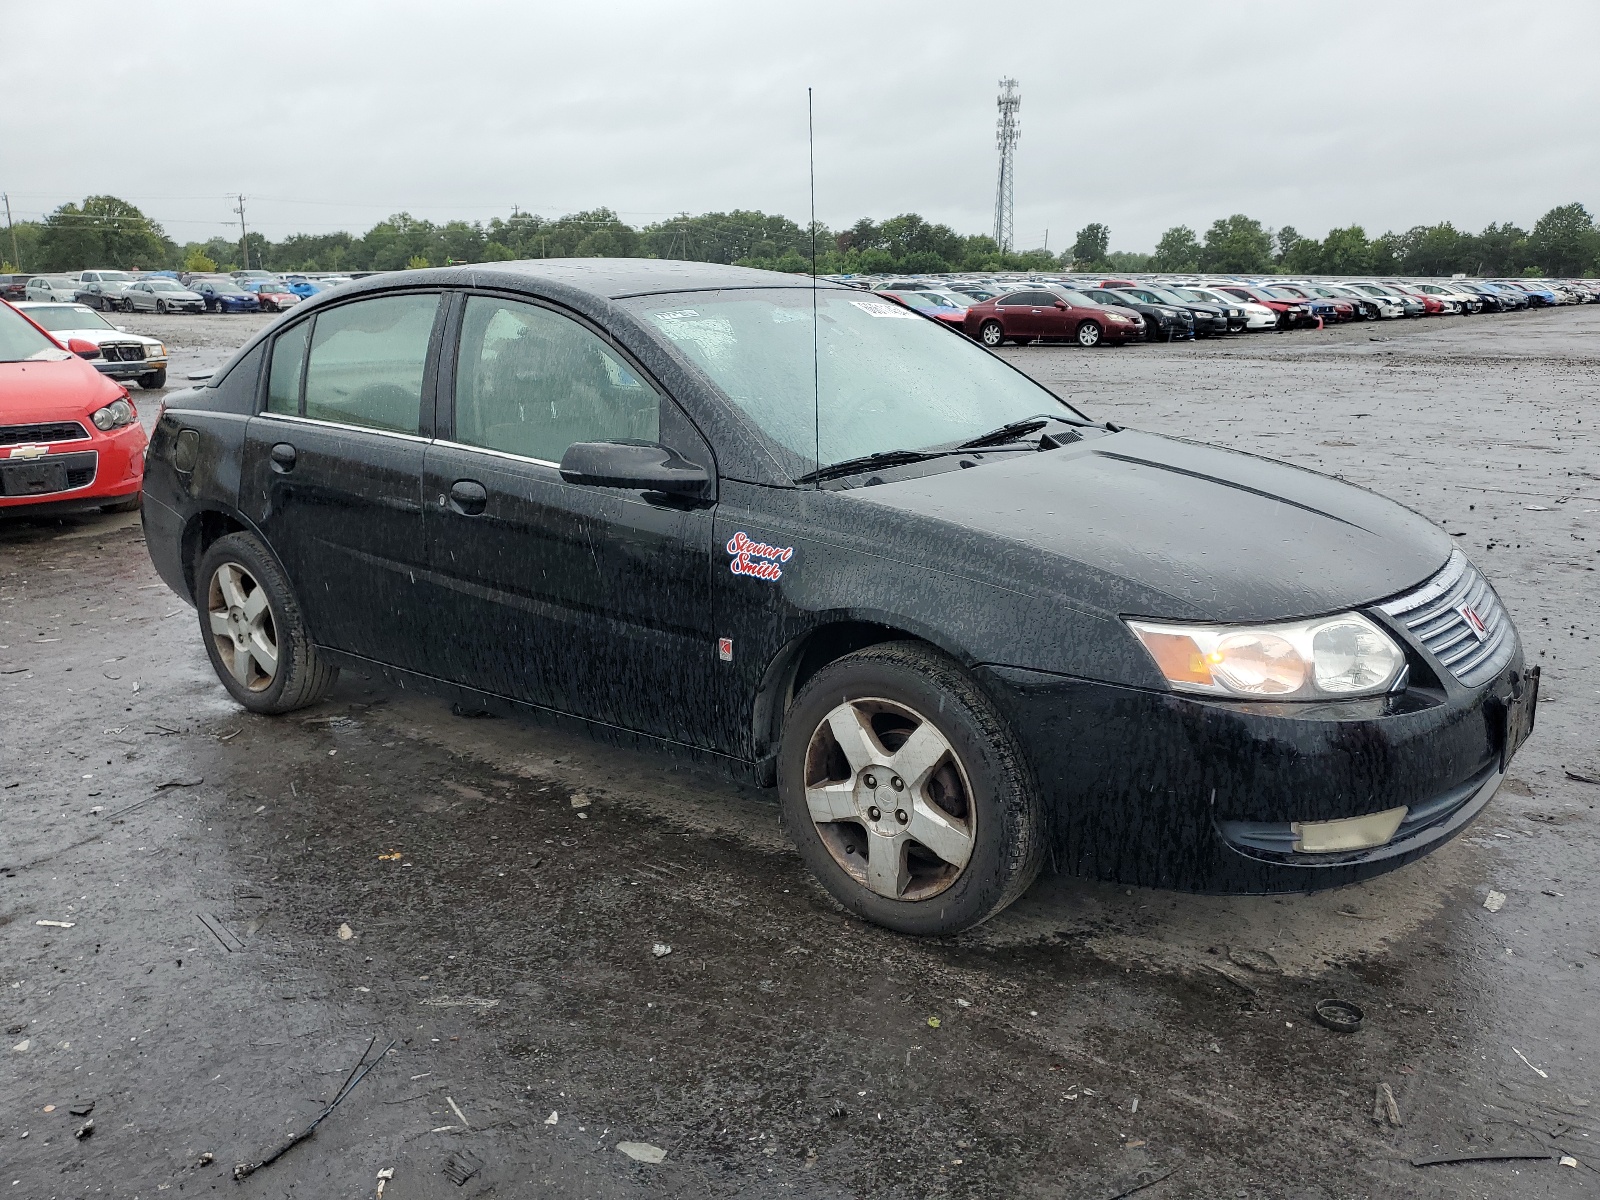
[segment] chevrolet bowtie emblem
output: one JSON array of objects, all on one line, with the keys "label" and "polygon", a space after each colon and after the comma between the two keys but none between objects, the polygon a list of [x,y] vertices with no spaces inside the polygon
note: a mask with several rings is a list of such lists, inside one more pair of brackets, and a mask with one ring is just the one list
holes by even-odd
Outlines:
[{"label": "chevrolet bowtie emblem", "polygon": [[9,457],[13,459],[35,459],[45,456],[49,451],[49,446],[42,444],[19,445],[11,448]]}]

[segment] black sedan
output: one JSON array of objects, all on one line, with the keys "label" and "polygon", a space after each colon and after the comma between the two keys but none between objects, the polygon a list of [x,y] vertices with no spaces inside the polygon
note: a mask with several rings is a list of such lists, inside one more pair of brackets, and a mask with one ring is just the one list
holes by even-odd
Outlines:
[{"label": "black sedan", "polygon": [[206,386],[170,395],[155,431],[144,482],[145,540],[162,578],[198,609],[198,629],[224,687],[250,711],[281,714],[322,699],[347,667],[487,708],[567,720],[603,739],[662,747],[779,787],[784,822],[820,881],[847,909],[900,931],[942,935],[985,920],[1022,894],[1045,862],[1103,879],[1207,891],[1296,892],[1355,881],[1408,862],[1454,836],[1485,807],[1532,723],[1538,680],[1492,587],[1439,528],[1399,505],[1322,475],[1239,453],[1097,423],[978,345],[871,293],[745,269],[679,262],[590,259],[496,264],[384,274],[317,297],[256,336]]},{"label": "black sedan", "polygon": [[1146,339],[1152,341],[1170,341],[1180,339],[1193,339],[1195,335],[1194,315],[1187,305],[1170,304],[1157,301],[1142,289],[1091,287],[1078,289],[1085,296],[1097,304],[1108,307],[1119,307],[1136,311],[1144,320]]}]

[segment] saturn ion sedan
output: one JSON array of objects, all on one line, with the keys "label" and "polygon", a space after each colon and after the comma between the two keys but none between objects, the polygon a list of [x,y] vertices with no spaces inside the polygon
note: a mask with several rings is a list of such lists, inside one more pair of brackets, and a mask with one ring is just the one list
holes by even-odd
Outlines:
[{"label": "saturn ion sedan", "polygon": [[501,263],[380,275],[314,298],[262,331],[203,387],[170,395],[152,438],[142,509],[148,550],[163,579],[198,611],[197,632],[224,688],[247,710],[282,714],[326,697],[341,668],[376,675],[486,709],[558,719],[610,741],[668,749],[778,787],[783,822],[820,883],[850,912],[908,934],[950,934],[989,918],[1027,890],[1043,865],[1109,880],[1211,892],[1297,892],[1352,882],[1400,866],[1445,843],[1485,809],[1533,723],[1538,681],[1494,588],[1439,527],[1389,499],[1296,466],[1098,421],[973,341],[872,293],[747,269],[674,261],[586,260]]}]

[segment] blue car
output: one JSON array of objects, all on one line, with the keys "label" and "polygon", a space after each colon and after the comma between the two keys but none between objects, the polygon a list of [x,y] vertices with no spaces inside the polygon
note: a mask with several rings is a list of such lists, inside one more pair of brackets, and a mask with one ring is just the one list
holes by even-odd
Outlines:
[{"label": "blue car", "polygon": [[193,281],[189,289],[201,295],[207,312],[256,312],[261,310],[260,299],[231,280],[207,279]]},{"label": "blue car", "polygon": [[1530,300],[1530,307],[1554,306],[1560,303],[1560,298],[1552,291],[1539,284],[1522,281],[1509,280],[1497,282],[1497,286],[1510,286],[1527,294]]}]

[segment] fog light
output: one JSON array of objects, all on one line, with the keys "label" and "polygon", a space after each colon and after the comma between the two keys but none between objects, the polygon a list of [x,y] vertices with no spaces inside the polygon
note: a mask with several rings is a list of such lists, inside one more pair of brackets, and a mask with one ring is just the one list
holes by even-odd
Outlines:
[{"label": "fog light", "polygon": [[1360,817],[1318,822],[1296,822],[1289,826],[1295,838],[1293,850],[1303,853],[1328,853],[1366,849],[1383,845],[1391,839],[1408,813],[1406,805]]}]

